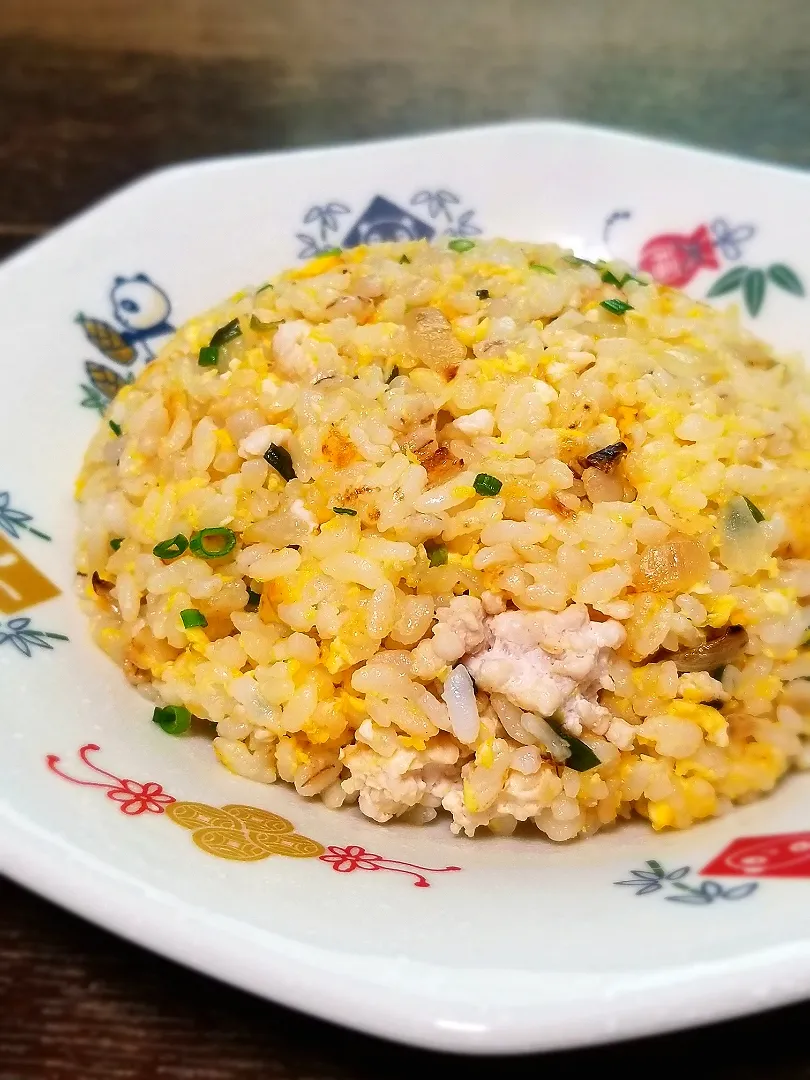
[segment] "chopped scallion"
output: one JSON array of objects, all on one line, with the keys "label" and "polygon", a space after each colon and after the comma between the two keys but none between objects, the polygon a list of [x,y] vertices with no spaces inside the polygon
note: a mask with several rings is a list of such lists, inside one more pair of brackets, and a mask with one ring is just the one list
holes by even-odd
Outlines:
[{"label": "chopped scallion", "polygon": [[406,253],[400,257],[399,262],[401,264],[410,264],[411,260]]},{"label": "chopped scallion", "polygon": [[765,516],[762,512],[751,500],[744,496],[742,496],[756,522],[760,523],[765,520]]},{"label": "chopped scallion", "polygon": [[475,247],[475,243],[469,239],[457,238],[450,241],[448,245],[448,248],[458,253],[463,253],[468,251]]},{"label": "chopped scallion", "polygon": [[319,253],[317,257],[338,256],[342,254],[342,249],[339,247],[332,247],[323,250]]},{"label": "chopped scallion", "polygon": [[489,474],[483,473],[479,473],[475,478],[473,482],[473,487],[477,494],[484,496],[497,496],[502,487],[502,481]]},{"label": "chopped scallion", "polygon": [[209,343],[210,346],[217,349],[228,342],[240,336],[242,333],[238,318],[234,318],[216,330],[212,336]]},{"label": "chopped scallion", "polygon": [[598,270],[599,268],[597,264],[589,260],[588,260],[572,254],[564,256],[565,260],[570,264],[576,266],[588,266],[594,269]]},{"label": "chopped scallion", "polygon": [[267,322],[260,320],[255,314],[251,316],[249,325],[252,330],[260,332],[271,329],[278,325],[278,322],[271,321]]},{"label": "chopped scallion", "polygon": [[216,366],[218,362],[218,348],[208,345],[200,348],[198,355],[198,365],[202,367]]},{"label": "chopped scallion", "polygon": [[261,599],[261,593],[253,591],[252,589],[248,588],[248,599],[245,610],[249,612],[257,610]]},{"label": "chopped scallion", "polygon": [[430,546],[426,545],[426,552],[430,566],[440,566],[448,564],[448,547],[444,544],[436,544]]},{"label": "chopped scallion", "polygon": [[556,276],[556,270],[544,264],[533,262],[529,264],[529,269],[537,272]]},{"label": "chopped scallion", "polygon": [[164,561],[169,561],[177,558],[186,552],[189,546],[189,542],[185,535],[181,534],[177,535],[160,542],[153,549],[153,554]]},{"label": "chopped scallion", "polygon": [[357,511],[351,508],[343,507],[333,507],[333,513],[340,515],[353,516],[357,516]]},{"label": "chopped scallion", "polygon": [[180,611],[180,618],[185,629],[202,628],[207,627],[208,624],[205,615],[197,609],[191,608]]},{"label": "chopped scallion", "polygon": [[232,551],[236,544],[236,534],[230,529],[223,527],[214,527],[201,530],[193,535],[189,542],[189,551],[198,558],[213,559],[224,557]]},{"label": "chopped scallion", "polygon": [[109,420],[108,423],[111,430],[116,437],[120,437],[122,434],[122,428],[118,423],[113,420]]},{"label": "chopped scallion", "polygon": [[272,442],[263,455],[267,463],[280,474],[285,481],[290,481],[296,478],[296,475],[290,453],[283,447]]},{"label": "chopped scallion", "polygon": [[184,706],[170,705],[163,708],[155,708],[152,718],[153,722],[159,725],[164,732],[171,735],[181,735],[189,729],[191,722],[191,714]]},{"label": "chopped scallion", "polygon": [[123,538],[111,538],[109,543],[110,548],[115,552],[119,550],[123,542]]},{"label": "chopped scallion", "polygon": [[624,301],[617,299],[608,299],[600,302],[601,306],[612,313],[617,315],[621,315],[632,309],[632,305]]},{"label": "chopped scallion", "polygon": [[273,285],[268,282],[262,285],[256,289],[256,295],[264,291],[269,289],[273,289]]},{"label": "chopped scallion", "polygon": [[386,383],[389,384],[396,378],[400,375],[400,371],[399,367],[395,364],[392,368],[390,374],[386,380]]},{"label": "chopped scallion", "polygon": [[619,288],[621,288],[624,281],[626,281],[629,275],[626,275],[624,279],[620,280],[609,268],[605,268],[600,275],[603,282],[613,285]]},{"label": "chopped scallion", "polygon": [[567,732],[559,718],[547,718],[548,725],[568,744],[571,751],[570,756],[563,762],[564,766],[578,772],[588,771],[601,764],[600,759],[586,743]]}]

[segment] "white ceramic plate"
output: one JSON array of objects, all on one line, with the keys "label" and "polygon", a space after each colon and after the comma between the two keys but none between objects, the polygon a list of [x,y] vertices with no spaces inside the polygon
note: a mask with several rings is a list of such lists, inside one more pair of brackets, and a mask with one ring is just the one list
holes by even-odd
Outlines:
[{"label": "white ceramic plate", "polygon": [[325,248],[370,240],[482,232],[571,245],[584,257],[618,254],[701,297],[712,288],[741,303],[758,331],[782,347],[801,347],[808,339],[810,312],[802,282],[810,280],[810,178],[801,174],[596,130],[554,123],[526,123],[368,145],[214,161],[162,171],[112,197],[0,267],[0,317],[5,375],[0,406],[0,868],[23,885],[145,946],[269,998],[363,1030],[420,1045],[471,1052],[565,1047],[671,1029],[783,1003],[810,992],[809,779],[793,776],[772,797],[685,833],[657,834],[638,824],[558,847],[536,837],[453,839],[446,827],[376,826],[352,810],[335,813],[300,799],[283,785],[268,787],[228,775],[201,738],[170,739],[150,722],[151,709],[91,643],[72,595],[72,481],[106,398],[147,361],[175,324],[239,287]]}]

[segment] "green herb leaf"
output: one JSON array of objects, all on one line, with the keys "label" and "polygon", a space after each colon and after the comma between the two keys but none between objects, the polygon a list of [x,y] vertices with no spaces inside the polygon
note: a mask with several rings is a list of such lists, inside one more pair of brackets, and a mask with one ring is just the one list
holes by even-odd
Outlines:
[{"label": "green herb leaf", "polygon": [[463,253],[468,251],[475,247],[475,243],[469,239],[459,238],[455,238],[448,243],[448,248],[458,253]]},{"label": "green herb leaf", "polygon": [[248,598],[245,610],[249,612],[256,611],[261,600],[261,593],[253,591],[252,589],[248,588]]},{"label": "green herb leaf", "polygon": [[261,285],[255,292],[255,296],[262,292],[269,289],[273,289],[273,285],[268,282]]},{"label": "green herb leaf", "polygon": [[447,546],[443,544],[430,545],[432,546],[425,545],[430,566],[441,566],[447,564],[449,555]]},{"label": "green herb leaf", "polygon": [[614,314],[621,315],[632,309],[633,311],[632,305],[624,301],[617,299],[608,299],[600,302],[600,306]]},{"label": "green herb leaf", "polygon": [[397,365],[394,365],[392,369],[390,374],[386,380],[386,383],[389,384],[396,378],[400,375],[400,370]]},{"label": "green herb leaf", "polygon": [[626,275],[624,279],[620,280],[608,267],[602,271],[601,276],[602,281],[615,286],[621,288],[623,283],[630,275]]},{"label": "green herb leaf", "polygon": [[751,316],[757,316],[761,308],[764,300],[766,287],[766,278],[764,272],[759,269],[750,269],[746,275],[743,284],[743,293],[746,306]]},{"label": "green herb leaf", "polygon": [[332,247],[330,248],[324,249],[315,257],[320,258],[330,256],[338,256],[342,254],[342,248],[338,247]]},{"label": "green herb leaf", "polygon": [[153,548],[153,554],[164,561],[170,561],[177,558],[186,552],[189,546],[189,542],[185,535],[181,534],[177,535],[160,542]]},{"label": "green herb leaf", "polygon": [[805,296],[805,290],[801,280],[798,276],[791,268],[784,264],[773,264],[767,268],[767,276],[774,284],[785,291],[797,296]]},{"label": "green herb leaf", "polygon": [[533,262],[529,264],[529,268],[533,271],[549,275],[556,276],[556,270],[549,266],[539,263]]},{"label": "green herb leaf", "polygon": [[760,523],[765,520],[765,516],[759,508],[750,500],[746,496],[742,496],[756,522]]},{"label": "green herb leaf", "polygon": [[218,350],[215,346],[208,345],[200,348],[198,355],[198,365],[202,367],[216,366],[218,362]]},{"label": "green herb leaf", "polygon": [[490,295],[489,290],[485,288],[481,288],[483,289],[476,290],[476,295],[478,299],[484,300],[489,299]]},{"label": "green herb leaf", "polygon": [[120,437],[122,434],[122,429],[120,425],[113,420],[109,420],[108,423],[111,430],[116,437]]},{"label": "green herb leaf", "polygon": [[708,298],[718,297],[734,291],[740,287],[748,271],[748,266],[739,266],[730,270],[715,281],[706,294]]},{"label": "green herb leaf", "polygon": [[192,535],[188,545],[190,552],[198,558],[215,559],[226,556],[234,549],[237,539],[236,535],[231,529],[223,527],[214,527],[201,530]]},{"label": "green herb leaf", "polygon": [[489,474],[483,473],[479,473],[475,478],[473,482],[473,488],[480,496],[497,496],[502,488],[502,481]]},{"label": "green herb leaf", "polygon": [[399,262],[401,264],[410,264],[411,260],[406,253],[400,257]]},{"label": "green herb leaf", "polygon": [[571,755],[563,762],[564,766],[578,772],[584,772],[596,767],[601,763],[599,758],[588,745],[581,740],[569,734],[565,729],[561,721],[555,718],[546,719],[552,728],[568,745],[571,750]]},{"label": "green herb leaf", "polygon": [[210,340],[209,345],[214,348],[218,348],[241,335],[242,333],[238,318],[234,318],[216,330]]},{"label": "green herb leaf", "polygon": [[181,735],[189,729],[191,722],[191,715],[188,709],[175,705],[170,705],[163,708],[155,708],[152,718],[153,722],[159,725],[165,733],[172,735]]},{"label": "green herb leaf", "polygon": [[589,260],[571,254],[564,256],[565,261],[574,266],[581,266],[586,265],[596,270],[600,269],[597,264]]},{"label": "green herb leaf", "polygon": [[203,613],[197,609],[192,608],[188,609],[184,609],[179,613],[184,629],[203,628],[208,626],[207,620]]},{"label": "green herb leaf", "polygon": [[357,516],[357,511],[351,508],[341,507],[333,507],[333,513],[340,515],[353,516]]},{"label": "green herb leaf", "polygon": [[279,323],[278,321],[262,322],[255,314],[251,315],[249,326],[253,330],[259,332],[275,328]]},{"label": "green herb leaf", "polygon": [[297,478],[290,453],[283,447],[272,442],[263,456],[267,463],[279,473],[287,482]]},{"label": "green herb leaf", "polygon": [[111,538],[109,543],[110,548],[115,552],[119,550],[123,542],[123,538]]}]

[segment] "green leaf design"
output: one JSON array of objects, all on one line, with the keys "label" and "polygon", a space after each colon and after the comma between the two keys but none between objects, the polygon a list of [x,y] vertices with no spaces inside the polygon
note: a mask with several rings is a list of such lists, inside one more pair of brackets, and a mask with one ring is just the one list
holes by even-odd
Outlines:
[{"label": "green leaf design", "polygon": [[735,290],[740,287],[749,270],[748,266],[740,266],[734,268],[723,275],[715,281],[707,293],[707,297],[711,298],[724,295]]},{"label": "green leaf design", "polygon": [[770,280],[781,289],[794,295],[801,297],[805,295],[805,290],[801,280],[798,276],[791,268],[784,264],[773,264],[767,268],[767,275]]},{"label": "green leaf design", "polygon": [[743,293],[746,305],[751,316],[757,316],[761,309],[764,300],[766,285],[766,278],[764,272],[758,269],[751,269],[746,273],[743,284]]}]

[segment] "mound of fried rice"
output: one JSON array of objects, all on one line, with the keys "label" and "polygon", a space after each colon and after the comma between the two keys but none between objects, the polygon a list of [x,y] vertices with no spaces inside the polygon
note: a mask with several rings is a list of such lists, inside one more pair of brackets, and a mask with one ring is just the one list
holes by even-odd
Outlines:
[{"label": "mound of fried rice", "polygon": [[[657,828],[683,828],[766,791],[792,766],[807,764],[803,739],[810,729],[810,656],[804,647],[810,616],[810,394],[801,364],[778,357],[739,326],[735,310],[723,312],[631,275],[626,265],[586,263],[552,244],[440,240],[333,250],[190,321],[115,400],[89,449],[76,491],[82,514],[77,568],[95,639],[153,703],[182,706],[215,728],[214,751],[229,770],[262,783],[283,780],[332,808],[356,802],[368,818],[424,824],[446,811],[452,831],[509,833],[526,820],[556,842],[587,834],[637,811]],[[227,555],[189,550],[174,558],[159,545],[176,535],[192,540],[207,528],[231,540]]]}]

